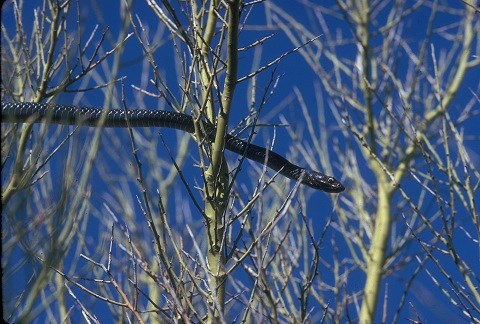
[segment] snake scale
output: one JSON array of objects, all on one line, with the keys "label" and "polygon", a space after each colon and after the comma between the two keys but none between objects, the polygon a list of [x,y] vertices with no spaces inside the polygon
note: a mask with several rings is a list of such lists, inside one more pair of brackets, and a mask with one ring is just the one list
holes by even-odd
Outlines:
[{"label": "snake scale", "polygon": [[[104,110],[97,108],[66,105],[24,102],[7,102],[1,101],[2,122],[16,122],[21,123],[26,122],[76,125],[96,127]],[[268,167],[293,180],[297,181],[301,179],[302,184],[331,193],[339,193],[345,189],[343,185],[333,177],[295,165],[280,155],[266,148],[255,145],[226,133],[225,144],[226,149],[259,163],[265,163]],[[191,133],[195,131],[192,116],[175,112],[159,110],[130,110],[110,109],[107,114],[103,127],[116,127],[120,128],[131,127],[160,127],[176,129]],[[214,125],[203,122],[204,137],[213,142],[216,130]]]}]

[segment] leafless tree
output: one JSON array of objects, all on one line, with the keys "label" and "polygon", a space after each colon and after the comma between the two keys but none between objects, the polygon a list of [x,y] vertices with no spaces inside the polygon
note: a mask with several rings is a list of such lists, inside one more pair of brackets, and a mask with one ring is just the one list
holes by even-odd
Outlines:
[{"label": "leafless tree", "polygon": [[[100,322],[105,315],[117,321],[212,322],[396,322],[409,314],[412,321],[423,322],[421,305],[410,300],[420,276],[429,279],[430,293],[467,321],[480,321],[479,256],[480,225],[476,200],[479,186],[478,155],[471,144],[478,146],[479,134],[468,133],[466,124],[479,119],[479,81],[471,76],[479,73],[479,18],[475,1],[460,1],[452,7],[438,1],[395,2],[340,1],[327,5],[305,0],[294,1],[296,10],[290,12],[291,4],[277,1],[120,1],[111,12],[102,12],[95,2],[46,0],[36,7],[18,0],[5,4],[2,14],[2,100],[65,103],[127,109],[138,108],[177,110],[194,116],[196,134],[154,129],[109,129],[30,124],[2,124],[2,225],[3,315],[8,322],[29,322],[33,320],[72,321],[81,316],[88,322]],[[277,128],[291,135],[289,158],[313,169],[340,175],[347,188],[342,194],[324,195],[275,174],[265,168],[224,152],[226,132],[253,140],[257,131],[272,135]],[[302,59],[303,69],[318,76],[313,85],[318,107],[307,107],[306,99],[313,91],[292,85],[290,94],[275,91],[284,80],[277,67],[287,56]],[[292,106],[301,123],[281,118],[279,127],[259,127],[279,122],[277,112]],[[201,135],[206,121],[216,125],[215,141],[206,141]],[[105,21],[115,14],[119,28],[106,28]],[[285,46],[277,56],[272,42],[283,39]],[[238,97],[249,98],[245,110],[234,103]],[[400,276],[402,291],[387,288]],[[137,68],[135,74],[124,77],[129,64]],[[282,98],[272,110],[272,96]],[[322,195],[322,205],[313,200]]]}]

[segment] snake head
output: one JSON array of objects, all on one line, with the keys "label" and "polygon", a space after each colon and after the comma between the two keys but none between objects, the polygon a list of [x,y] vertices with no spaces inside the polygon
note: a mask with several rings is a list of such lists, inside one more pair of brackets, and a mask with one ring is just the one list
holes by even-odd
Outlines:
[{"label": "snake head", "polygon": [[304,170],[302,183],[303,183],[315,189],[322,190],[329,193],[338,193],[344,191],[345,187],[337,180],[333,177],[326,175],[316,171],[310,170]]}]

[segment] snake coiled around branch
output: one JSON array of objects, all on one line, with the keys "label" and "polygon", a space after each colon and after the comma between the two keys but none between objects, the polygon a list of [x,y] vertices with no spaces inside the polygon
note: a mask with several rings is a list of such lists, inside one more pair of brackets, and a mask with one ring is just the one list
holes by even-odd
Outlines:
[{"label": "snake coiled around branch", "polygon": [[[23,102],[7,102],[1,101],[2,122],[15,122],[22,123],[26,122],[41,123],[47,123],[96,127],[102,115],[105,111],[97,108],[65,105]],[[298,181],[313,188],[332,193],[342,192],[345,188],[339,181],[332,177],[316,171],[310,170],[297,166],[278,154],[266,148],[255,145],[226,133],[225,145],[226,149],[259,163],[265,163],[268,167],[293,180]],[[159,110],[128,110],[112,109],[107,111],[103,127],[116,127],[120,128],[133,127],[160,127],[176,129],[191,133],[195,132],[192,116],[175,112]],[[210,142],[214,140],[216,128],[209,123],[203,122],[204,135]]]}]

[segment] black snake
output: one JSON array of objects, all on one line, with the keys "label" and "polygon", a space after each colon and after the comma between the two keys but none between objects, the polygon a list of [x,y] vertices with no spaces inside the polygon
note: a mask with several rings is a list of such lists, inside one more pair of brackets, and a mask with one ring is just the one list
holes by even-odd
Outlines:
[{"label": "black snake", "polygon": [[[5,102],[1,101],[2,122],[27,122],[90,126],[96,127],[104,111],[98,108],[82,107],[67,105],[50,104],[23,102]],[[226,134],[225,143],[225,148],[249,159],[263,164],[267,158],[266,166],[289,178],[297,181],[301,179],[302,183],[316,189],[332,193],[342,192],[345,188],[339,181],[332,177],[312,170],[308,170],[293,164],[278,154],[265,148],[249,143],[234,136]],[[175,112],[159,110],[125,110],[113,109],[108,111],[103,127],[162,127],[182,130],[194,134],[194,124],[192,116]],[[213,141],[215,134],[215,127],[208,123],[203,122],[206,139]]]}]

